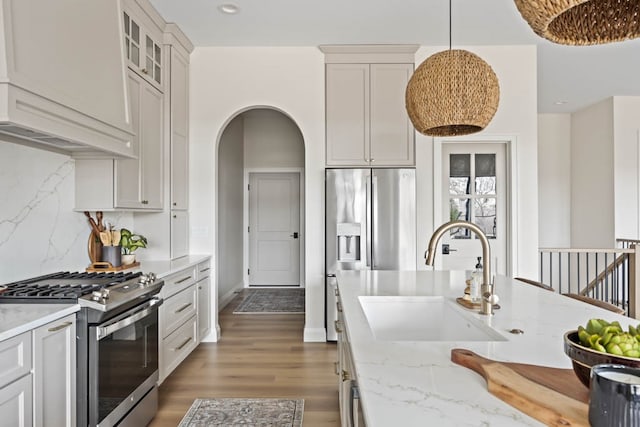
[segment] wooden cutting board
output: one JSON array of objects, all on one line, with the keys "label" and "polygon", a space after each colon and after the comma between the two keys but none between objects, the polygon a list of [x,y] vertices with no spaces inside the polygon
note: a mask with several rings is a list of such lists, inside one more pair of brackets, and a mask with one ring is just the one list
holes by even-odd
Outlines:
[{"label": "wooden cutting board", "polygon": [[485,378],[489,392],[511,405],[534,418],[550,426],[589,426],[588,415],[588,407],[589,391],[577,378],[573,370],[497,361],[485,358],[467,349],[452,349],[451,354],[451,360],[455,363],[473,370]]}]

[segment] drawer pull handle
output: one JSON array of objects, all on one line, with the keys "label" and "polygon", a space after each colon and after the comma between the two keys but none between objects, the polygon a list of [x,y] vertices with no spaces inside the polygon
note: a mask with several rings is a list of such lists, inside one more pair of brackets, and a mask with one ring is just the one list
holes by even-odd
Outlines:
[{"label": "drawer pull handle", "polygon": [[51,332],[55,332],[63,329],[71,325],[73,323],[68,321],[57,326],[49,328],[48,331]]},{"label": "drawer pull handle", "polygon": [[179,284],[184,282],[192,278],[190,277],[192,276],[189,276],[187,277],[177,281],[176,284]]},{"label": "drawer pull handle", "polygon": [[206,267],[208,268],[205,268],[199,271],[201,272],[205,272],[210,270],[210,267]]},{"label": "drawer pull handle", "polygon": [[343,312],[342,306],[339,300],[336,305],[337,305],[337,311],[339,312]]},{"label": "drawer pull handle", "polygon": [[181,344],[178,347],[174,348],[174,351],[179,351],[183,349],[190,341],[191,343],[192,337],[190,337],[187,339]]},{"label": "drawer pull handle", "polygon": [[334,323],[335,330],[337,333],[341,333],[343,332],[341,328],[340,327],[340,323],[337,319]]},{"label": "drawer pull handle", "polygon": [[346,381],[350,380],[350,376],[348,372],[344,370],[343,370],[341,375],[342,381]]},{"label": "drawer pull handle", "polygon": [[180,313],[182,312],[192,305],[192,303],[187,303],[175,311],[174,313]]},{"label": "drawer pull handle", "polygon": [[334,294],[337,298],[340,294],[339,293],[339,290],[336,288],[334,288]]},{"label": "drawer pull handle", "polygon": [[339,367],[339,362],[334,362],[334,370],[336,375],[339,375],[340,370]]}]

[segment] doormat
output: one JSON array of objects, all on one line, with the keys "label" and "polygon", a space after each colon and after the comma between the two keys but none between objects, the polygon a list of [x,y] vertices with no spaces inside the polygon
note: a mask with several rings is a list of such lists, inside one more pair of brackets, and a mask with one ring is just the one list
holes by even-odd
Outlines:
[{"label": "doormat", "polygon": [[276,313],[280,314],[287,313],[304,313],[305,301],[305,289],[295,288],[297,289],[253,289],[248,291],[248,295],[244,299],[233,312],[235,314],[271,314]]},{"label": "doormat", "polygon": [[245,399],[241,398],[218,398],[214,399],[196,399],[180,423],[178,427],[238,426],[267,427],[301,427],[302,423],[304,404],[304,399],[282,399],[260,398]]}]

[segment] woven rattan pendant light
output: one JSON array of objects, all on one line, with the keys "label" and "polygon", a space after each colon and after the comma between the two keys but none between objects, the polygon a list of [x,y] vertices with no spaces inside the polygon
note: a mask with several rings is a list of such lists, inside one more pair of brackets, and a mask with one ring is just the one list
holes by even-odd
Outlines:
[{"label": "woven rattan pendant light", "polygon": [[601,44],[625,40],[640,37],[640,0],[515,0],[516,5],[521,14],[536,34],[553,42],[568,45],[586,45]]},{"label": "woven rattan pendant light", "polygon": [[465,50],[451,49],[451,0],[449,0],[449,50],[436,53],[425,60],[415,71],[408,83],[405,96],[406,108],[410,119],[417,131],[427,136],[451,136],[471,134],[480,131],[486,127],[495,114],[499,101],[499,86],[497,77],[491,67],[478,56]]}]

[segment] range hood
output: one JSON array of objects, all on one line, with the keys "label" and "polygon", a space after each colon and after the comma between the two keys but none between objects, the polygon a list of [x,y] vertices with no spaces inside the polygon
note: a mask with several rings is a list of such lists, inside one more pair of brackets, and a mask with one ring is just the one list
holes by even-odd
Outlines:
[{"label": "range hood", "polygon": [[128,90],[126,82],[126,67],[123,51],[122,11],[118,0],[1,0],[0,33],[0,141],[12,142],[66,154],[79,158],[100,158],[135,157],[133,135],[128,108]]}]

